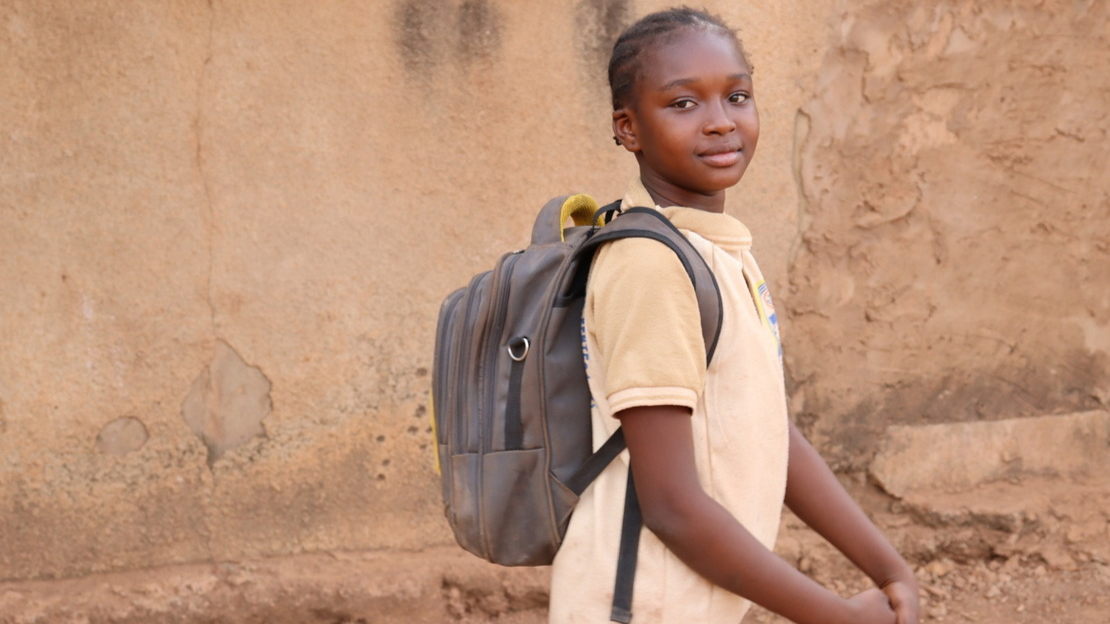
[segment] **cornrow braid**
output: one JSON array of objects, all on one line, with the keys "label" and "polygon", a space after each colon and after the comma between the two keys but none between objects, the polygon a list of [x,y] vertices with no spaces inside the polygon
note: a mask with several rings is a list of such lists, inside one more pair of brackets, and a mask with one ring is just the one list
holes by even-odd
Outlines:
[{"label": "cornrow braid", "polygon": [[707,12],[686,7],[680,7],[650,14],[642,18],[624,31],[614,45],[608,68],[608,75],[611,92],[613,109],[617,110],[625,106],[643,69],[643,53],[651,46],[671,41],[683,30],[707,30],[716,32],[729,38],[735,43],[746,63],[747,55],[736,32],[718,17]]}]

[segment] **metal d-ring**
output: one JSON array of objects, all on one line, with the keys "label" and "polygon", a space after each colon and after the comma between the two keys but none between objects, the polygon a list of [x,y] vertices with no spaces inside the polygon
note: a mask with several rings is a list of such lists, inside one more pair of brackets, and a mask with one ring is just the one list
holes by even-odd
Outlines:
[{"label": "metal d-ring", "polygon": [[[513,361],[520,362],[526,358],[530,348],[530,340],[526,337],[519,337],[512,340],[507,347],[507,351],[510,357]],[[523,346],[521,353],[519,355],[514,352],[514,348],[519,346]]]}]

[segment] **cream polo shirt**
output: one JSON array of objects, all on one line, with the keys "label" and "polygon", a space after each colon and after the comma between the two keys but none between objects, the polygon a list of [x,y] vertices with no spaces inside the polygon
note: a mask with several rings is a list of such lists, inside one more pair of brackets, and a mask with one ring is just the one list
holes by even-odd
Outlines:
[{"label": "cream polo shirt", "polygon": [[[769,549],[774,546],[786,484],[788,426],[780,348],[773,306],[751,251],[751,233],[734,217],[674,206],[661,210],[689,239],[714,272],[723,298],[722,330],[712,364],[706,370],[705,349],[693,286],[673,251],[652,240],[624,239],[602,246],[591,269],[583,320],[583,337],[589,383],[594,402],[592,420],[594,447],[599,447],[620,424],[613,414],[635,406],[674,405],[691,408],[697,470],[703,488]],[[583,493],[553,566],[549,621],[553,624],[603,624],[609,621],[628,466],[627,450]],[[642,531],[632,607],[633,621],[640,624],[737,624],[750,606],[747,600],[709,583],[674,556],[649,530]],[[638,177],[631,182],[623,206],[654,206]]]}]

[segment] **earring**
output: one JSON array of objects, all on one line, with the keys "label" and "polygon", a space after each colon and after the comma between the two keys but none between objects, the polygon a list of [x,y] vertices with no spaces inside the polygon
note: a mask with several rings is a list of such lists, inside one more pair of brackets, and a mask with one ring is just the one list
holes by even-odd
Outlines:
[{"label": "earring", "polygon": [[620,139],[615,136],[613,136],[613,140],[614,140],[616,146],[621,146],[622,144],[620,140]]}]

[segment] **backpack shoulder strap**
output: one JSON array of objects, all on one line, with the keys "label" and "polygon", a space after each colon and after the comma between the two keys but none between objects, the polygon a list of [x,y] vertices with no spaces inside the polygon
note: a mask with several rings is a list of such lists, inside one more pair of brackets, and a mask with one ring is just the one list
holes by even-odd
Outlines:
[{"label": "backpack shoulder strap", "polygon": [[[701,319],[701,326],[706,349],[707,365],[712,360],[720,335],[723,316],[723,303],[716,278],[702,257],[684,235],[661,212],[648,208],[636,207],[624,211],[610,223],[599,229],[580,247],[581,263],[586,266],[580,268],[582,285],[584,289],[586,274],[594,251],[604,243],[624,238],[637,237],[653,239],[665,245],[675,253],[689,276],[694,287]],[[609,210],[611,205],[603,208],[598,212]]]},{"label": "backpack shoulder strap", "polygon": [[[701,255],[688,240],[661,212],[649,208],[635,207],[621,212],[617,202],[597,210],[590,223],[604,222],[610,214],[619,213],[618,217],[600,229],[595,228],[576,252],[578,266],[571,290],[576,293],[583,292],[594,253],[600,245],[616,240],[634,237],[649,238],[664,244],[675,253],[689,276],[694,287],[699,310],[708,366],[712,359],[720,336],[723,313],[723,302],[716,278]],[[627,624],[631,621],[631,609],[639,540],[642,527],[642,517],[631,469],[628,475],[611,615],[611,621]],[[619,428],[583,465],[567,484],[579,495],[626,446],[623,434],[623,428]]]}]

